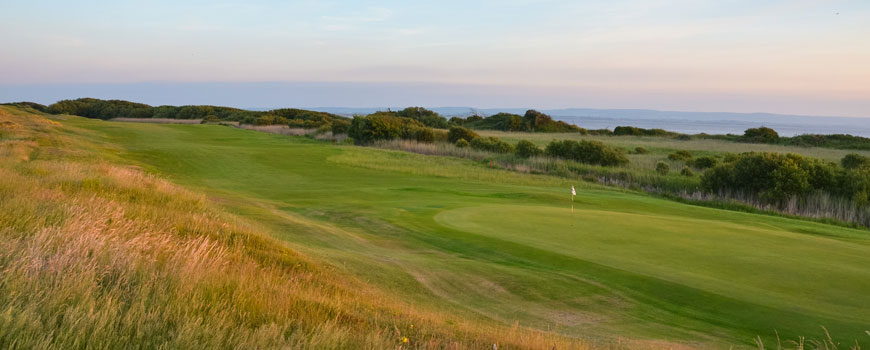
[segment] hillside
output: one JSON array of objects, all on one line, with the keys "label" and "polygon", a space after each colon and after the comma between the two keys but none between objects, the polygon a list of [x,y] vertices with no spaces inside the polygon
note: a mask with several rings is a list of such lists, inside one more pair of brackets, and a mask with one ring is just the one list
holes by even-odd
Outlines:
[{"label": "hillside", "polygon": [[[66,116],[40,116],[0,106],[3,123],[0,191],[4,232],[0,302],[0,347],[51,348],[127,346],[185,348],[490,348],[493,342],[501,348],[753,348],[757,336],[767,344],[806,336],[824,340],[823,325],[841,345],[867,341],[866,315],[870,313],[870,241],[866,231],[792,219],[698,207],[564,178],[492,169],[476,161],[345,145],[221,126],[120,123]],[[574,184],[579,192],[573,204],[568,189]]]}]

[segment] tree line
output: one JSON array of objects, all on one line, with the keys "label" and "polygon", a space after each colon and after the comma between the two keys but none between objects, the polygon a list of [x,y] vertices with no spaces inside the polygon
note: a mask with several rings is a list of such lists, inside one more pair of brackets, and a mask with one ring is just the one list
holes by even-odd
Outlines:
[{"label": "tree line", "polygon": [[116,118],[158,118],[181,119],[201,119],[206,122],[235,121],[243,124],[262,125],[271,125],[278,124],[306,128],[332,128],[337,125],[347,127],[350,119],[329,113],[298,109],[288,108],[265,111],[252,111],[235,108],[205,105],[163,106],[152,106],[145,104],[121,100],[105,100],[90,98],[81,98],[73,100],[61,100],[44,108],[44,112],[55,114],[68,114],[91,118],[106,120]]}]

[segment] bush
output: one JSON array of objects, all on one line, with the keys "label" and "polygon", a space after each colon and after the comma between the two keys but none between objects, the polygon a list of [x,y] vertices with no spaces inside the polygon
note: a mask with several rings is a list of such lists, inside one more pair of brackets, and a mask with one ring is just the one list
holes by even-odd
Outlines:
[{"label": "bush", "polygon": [[422,107],[409,107],[395,113],[397,117],[409,118],[420,122],[427,127],[440,128],[444,129],[448,127],[448,123],[447,119],[439,115],[435,112]]},{"label": "bush", "polygon": [[510,153],[514,151],[514,147],[508,143],[502,141],[495,137],[488,137],[486,138],[476,138],[470,142],[470,146],[475,149],[480,150],[498,153]]},{"label": "bush", "polygon": [[774,143],[778,141],[779,137],[778,133],[774,130],[770,128],[764,127],[757,128],[752,128],[745,130],[744,135],[739,139],[744,142],[761,143]]},{"label": "bush", "polygon": [[347,133],[349,128],[350,128],[351,122],[348,120],[341,119],[337,119],[332,122],[332,131],[333,135],[343,134]]},{"label": "bush", "polygon": [[276,116],[272,115],[265,115],[255,119],[253,123],[255,125],[272,125],[276,123]]},{"label": "bush", "polygon": [[762,153],[744,153],[730,158],[729,162],[718,165],[706,171],[702,178],[702,187],[707,191],[711,192],[730,191],[751,194],[758,194],[759,198],[767,202],[774,202],[784,200],[790,197],[806,195],[814,190],[822,190],[831,193],[839,192],[837,186],[838,182],[833,165],[794,154]]},{"label": "bush", "polygon": [[715,158],[707,156],[703,156],[705,157],[699,157],[693,161],[693,166],[699,169],[706,169],[711,168],[717,165],[719,161]]},{"label": "bush", "polygon": [[842,158],[841,163],[842,167],[846,169],[855,169],[865,167],[870,167],[870,158],[857,154],[851,153],[853,154],[848,154]]},{"label": "bush", "polygon": [[460,139],[455,142],[455,146],[459,148],[465,148],[470,146],[469,142],[464,139]]},{"label": "bush", "polygon": [[332,124],[328,123],[322,125],[316,129],[316,133],[319,134],[323,134],[327,132],[331,132],[332,130]]},{"label": "bush", "polygon": [[358,116],[354,118],[348,131],[348,135],[354,139],[357,143],[366,144],[376,140],[409,139],[417,139],[420,129],[426,128],[423,124],[413,119],[397,117],[384,113],[377,113],[364,117]]},{"label": "bush", "polygon": [[434,135],[434,141],[439,142],[448,142],[448,131],[439,129],[431,129]]},{"label": "bush", "polygon": [[545,153],[550,156],[573,160],[584,163],[608,166],[615,166],[627,164],[629,160],[620,151],[597,141],[587,141],[583,140],[579,141],[568,140],[558,141],[553,140],[545,149]]},{"label": "bush", "polygon": [[648,154],[649,152],[646,148],[642,147],[636,147],[634,150],[634,154]]},{"label": "bush", "polygon": [[668,174],[670,170],[670,167],[668,163],[662,162],[661,161],[656,164],[656,172],[660,175],[664,176]]},{"label": "bush", "polygon": [[826,135],[810,134],[805,134],[787,138],[780,138],[780,142],[789,145],[795,145],[809,147],[824,147],[842,149],[853,149],[870,150],[870,138],[841,134]]},{"label": "bush", "polygon": [[668,159],[676,161],[687,161],[693,158],[692,154],[687,151],[677,151],[677,152],[669,154]]},{"label": "bush", "polygon": [[414,139],[419,142],[430,142],[430,143],[435,141],[435,134],[431,128],[423,127],[424,128],[419,128],[413,131]]},{"label": "bush", "polygon": [[458,127],[453,127],[449,129],[448,136],[448,142],[455,143],[459,140],[462,139],[470,143],[472,141],[480,137],[478,134],[471,130],[466,128],[456,126]]},{"label": "bush", "polygon": [[684,166],[680,173],[683,176],[690,177],[694,176],[694,172],[687,166]]},{"label": "bush", "polygon": [[646,129],[637,127],[629,126],[618,126],[613,130],[612,134],[618,136],[657,136],[661,137],[668,136],[677,136],[681,134],[656,128],[654,129]]},{"label": "bush", "polygon": [[842,171],[838,176],[837,183],[837,194],[855,201],[857,205],[864,206],[870,204],[870,167],[863,167],[855,169]]},{"label": "bush", "polygon": [[540,155],[542,152],[540,148],[532,142],[525,140],[520,140],[516,146],[516,152],[517,156],[524,158],[528,158],[534,156]]},{"label": "bush", "polygon": [[555,121],[550,116],[535,110],[529,110],[523,115],[523,120],[530,130],[537,132],[578,132],[586,134],[586,129],[580,128],[575,125],[569,124],[562,121]]}]

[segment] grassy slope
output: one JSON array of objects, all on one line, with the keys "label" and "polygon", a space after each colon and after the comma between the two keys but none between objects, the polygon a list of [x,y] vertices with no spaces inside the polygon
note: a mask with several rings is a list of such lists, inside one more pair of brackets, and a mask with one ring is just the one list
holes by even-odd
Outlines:
[{"label": "grassy slope", "polygon": [[[268,236],[268,228],[223,212],[205,197],[125,164],[126,149],[100,141],[101,134],[70,126],[87,122],[58,121],[0,106],[0,349],[283,349],[486,348],[496,341],[504,348],[589,348],[585,343],[545,333],[497,325],[480,318],[465,318],[435,310],[412,306],[318,260],[298,253]],[[303,235],[344,235],[340,232],[299,219],[282,219],[282,232]]]},{"label": "grassy slope", "polygon": [[508,323],[514,322],[576,335],[624,335],[641,338],[748,344],[755,335],[771,336],[776,328],[783,337],[818,334],[819,324],[845,339],[863,338],[870,307],[870,277],[865,267],[870,263],[870,248],[865,232],[800,221],[688,206],[637,194],[597,188],[581,188],[573,216],[569,208],[566,180],[489,169],[463,160],[351,147],[338,147],[308,140],[215,126],[122,124],[72,118],[69,123],[100,133],[102,140],[122,146],[119,155],[223,201],[226,208],[269,226],[275,234],[303,252],[322,257],[340,268],[422,305],[436,306],[461,315],[481,315]]}]

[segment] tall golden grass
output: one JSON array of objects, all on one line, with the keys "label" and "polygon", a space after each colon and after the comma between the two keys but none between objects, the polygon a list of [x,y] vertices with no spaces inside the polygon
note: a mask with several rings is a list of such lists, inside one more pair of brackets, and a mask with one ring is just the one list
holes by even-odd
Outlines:
[{"label": "tall golden grass", "polygon": [[11,113],[4,107],[0,112],[3,127],[0,142],[0,349],[323,349],[488,349],[497,343],[500,349],[589,349],[588,343],[546,332],[476,320],[468,320],[436,310],[421,309],[390,296],[311,257],[303,256],[269,237],[259,226],[222,212],[205,197],[132,167],[107,162],[98,145],[58,131],[67,127],[40,116]]}]

